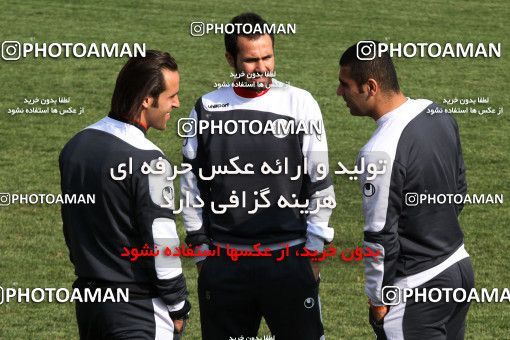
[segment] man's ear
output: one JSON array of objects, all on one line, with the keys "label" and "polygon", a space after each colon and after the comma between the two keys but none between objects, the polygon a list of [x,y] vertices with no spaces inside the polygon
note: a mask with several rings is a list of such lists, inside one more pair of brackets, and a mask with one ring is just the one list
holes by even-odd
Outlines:
[{"label": "man's ear", "polygon": [[373,96],[379,92],[380,91],[380,87],[376,80],[372,78],[369,78],[367,81],[366,86],[367,84],[367,91],[369,96]]},{"label": "man's ear", "polygon": [[234,57],[228,52],[226,52],[225,55],[226,58],[228,63],[232,68],[236,69],[236,65]]},{"label": "man's ear", "polygon": [[148,96],[147,98],[146,96],[142,103],[142,105],[143,109],[147,109],[152,106],[154,99],[153,97]]}]

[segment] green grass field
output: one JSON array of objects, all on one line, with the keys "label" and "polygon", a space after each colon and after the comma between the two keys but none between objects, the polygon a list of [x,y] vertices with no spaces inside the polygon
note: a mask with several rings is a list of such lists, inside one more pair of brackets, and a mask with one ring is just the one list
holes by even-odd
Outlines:
[{"label": "green grass field", "polygon": [[[256,11],[270,22],[297,23],[297,34],[275,37],[276,68],[279,79],[310,91],[321,106],[328,134],[330,163],[353,164],[358,151],[368,139],[375,127],[373,120],[351,117],[341,98],[336,96],[339,54],[358,40],[375,39],[388,42],[501,42],[503,51],[501,59],[399,58],[394,59],[403,93],[414,98],[427,98],[442,104],[443,98],[466,98],[489,97],[491,107],[505,107],[502,115],[459,114],[455,116],[460,127],[470,193],[502,193],[510,199],[509,176],[510,95],[507,88],[510,82],[508,50],[510,31],[507,23],[510,13],[508,1],[428,1],[412,3],[403,0],[381,3],[370,1],[256,1],[165,1],[161,0],[129,1],[29,0],[21,1],[3,0],[0,4],[0,40],[17,40],[23,42],[145,42],[148,48],[169,51],[177,60],[181,74],[181,108],[174,112],[166,132],[150,131],[149,138],[162,148],[174,163],[180,162],[181,139],[176,134],[177,118],[186,117],[200,95],[213,90],[214,82],[228,81],[230,71],[224,58],[223,36],[192,37],[189,33],[189,23],[196,21],[224,23],[243,11]],[[59,193],[58,155],[64,144],[78,131],[103,117],[108,111],[117,73],[127,59],[29,58],[16,61],[0,61],[0,193]],[[74,279],[73,267],[68,259],[58,205],[13,205],[0,208],[0,287],[70,287]],[[466,206],[461,216],[467,250],[471,254],[478,288],[510,287],[510,255],[505,252],[510,245],[510,212],[507,201],[500,205]],[[321,289],[323,318],[327,339],[369,339],[373,337],[367,318],[366,298],[363,291],[363,265],[337,262],[323,267]],[[78,337],[73,304],[43,303],[37,304],[0,304],[0,339],[65,339]],[[338,204],[331,221],[336,231],[335,246],[341,249],[361,245],[363,224],[358,183],[336,175],[334,181]],[[510,304],[485,303],[472,305],[468,318],[466,339],[510,339]],[[70,97],[72,106],[85,108],[83,115],[30,114],[10,115],[7,109],[26,106],[24,98],[55,98],[60,96]],[[187,339],[200,339],[195,267],[191,261],[184,261],[184,267],[193,306]],[[184,235],[182,220],[178,219],[178,229]],[[267,327],[259,335],[268,335]]]}]

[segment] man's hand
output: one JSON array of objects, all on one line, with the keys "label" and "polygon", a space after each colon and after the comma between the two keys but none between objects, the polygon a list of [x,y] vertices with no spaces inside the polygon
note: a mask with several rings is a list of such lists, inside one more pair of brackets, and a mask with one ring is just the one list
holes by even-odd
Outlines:
[{"label": "man's hand", "polygon": [[175,319],[177,320],[173,320],[174,326],[174,333],[177,334],[182,334],[184,327],[184,319]]},{"label": "man's hand", "polygon": [[319,279],[320,267],[320,265],[318,261],[314,261],[310,259],[310,261],[314,276],[316,281],[320,280]]},{"label": "man's hand", "polygon": [[370,307],[370,311],[373,317],[376,322],[380,322],[386,315],[389,311],[389,307],[387,306],[373,306],[370,300],[368,302]]}]

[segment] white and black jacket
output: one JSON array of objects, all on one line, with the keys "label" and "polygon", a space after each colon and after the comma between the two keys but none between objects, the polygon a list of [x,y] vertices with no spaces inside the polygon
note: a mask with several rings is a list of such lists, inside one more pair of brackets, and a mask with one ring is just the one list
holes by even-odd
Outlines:
[{"label": "white and black jacket", "polygon": [[361,150],[358,156],[357,165],[362,167],[361,160],[366,164],[375,163],[382,169],[382,161],[386,162],[386,173],[374,177],[366,172],[360,177],[365,221],[364,230],[364,245],[381,252],[380,262],[366,257],[365,266],[366,285],[365,291],[374,304],[381,304],[381,287],[394,285],[399,281],[405,280],[408,287],[413,288],[429,280],[447,267],[468,255],[463,246],[463,235],[457,217],[464,206],[453,204],[436,204],[427,201],[417,205],[417,195],[452,194],[466,195],[467,189],[465,170],[457,124],[449,113],[434,113],[437,106],[429,100],[408,98],[405,103],[377,120],[377,128],[368,142]]}]

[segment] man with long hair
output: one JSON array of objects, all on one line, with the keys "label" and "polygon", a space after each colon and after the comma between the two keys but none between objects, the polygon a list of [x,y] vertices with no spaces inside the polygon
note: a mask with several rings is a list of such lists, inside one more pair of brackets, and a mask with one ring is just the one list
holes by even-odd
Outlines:
[{"label": "man with long hair", "polygon": [[[129,290],[129,302],[77,302],[76,315],[81,339],[108,339],[125,337],[141,339],[169,339],[181,333],[190,308],[187,298],[186,284],[179,261],[167,262],[158,257],[146,257],[131,261],[129,257],[122,257],[123,249],[142,249],[147,246],[151,251],[164,245],[179,243],[173,213],[173,183],[166,178],[172,175],[170,165],[162,151],[145,137],[146,132],[150,127],[164,131],[172,110],[179,107],[179,74],[175,60],[167,53],[156,51],[147,51],[145,57],[130,58],[118,75],[108,116],[78,133],[64,147],[60,156],[61,188],[63,193],[93,193],[97,201],[92,205],[62,205],[62,215],[65,238],[77,278],[73,286],[78,289],[95,289],[124,288]],[[157,168],[161,175],[139,171],[144,164]]]}]

